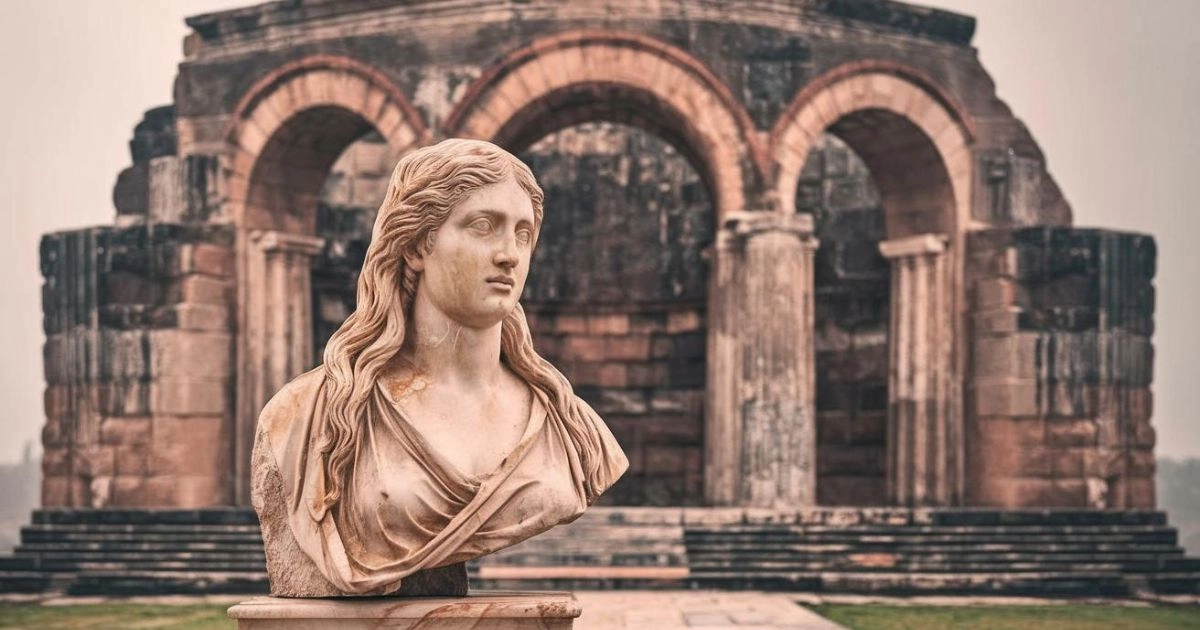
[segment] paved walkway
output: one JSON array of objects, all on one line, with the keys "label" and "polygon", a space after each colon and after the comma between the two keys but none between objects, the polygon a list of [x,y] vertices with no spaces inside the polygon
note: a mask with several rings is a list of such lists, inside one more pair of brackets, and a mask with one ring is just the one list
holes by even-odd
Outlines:
[{"label": "paved walkway", "polygon": [[794,603],[794,595],[782,593],[696,591],[574,591],[584,611],[574,626],[575,630],[607,630],[640,629],[669,630],[688,628],[755,630],[844,630],[844,627]]}]

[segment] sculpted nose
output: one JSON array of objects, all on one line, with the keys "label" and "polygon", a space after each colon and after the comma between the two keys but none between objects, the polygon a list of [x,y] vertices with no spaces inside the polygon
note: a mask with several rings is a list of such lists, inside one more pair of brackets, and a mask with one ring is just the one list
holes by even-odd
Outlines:
[{"label": "sculpted nose", "polygon": [[518,262],[516,251],[512,244],[505,244],[507,245],[497,250],[494,257],[494,263],[503,268],[510,269],[516,266]]}]

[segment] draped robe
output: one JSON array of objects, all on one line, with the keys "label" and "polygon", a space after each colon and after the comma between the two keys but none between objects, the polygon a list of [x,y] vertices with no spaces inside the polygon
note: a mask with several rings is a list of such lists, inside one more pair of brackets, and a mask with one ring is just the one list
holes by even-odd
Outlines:
[{"label": "draped robe", "polygon": [[[586,444],[576,443],[562,421],[548,411],[549,400],[534,387],[530,415],[520,441],[494,472],[477,476],[464,475],[442,456],[433,451],[378,383],[371,392],[384,417],[361,428],[356,444],[353,471],[343,483],[342,500],[331,510],[323,506],[327,488],[320,448],[320,430],[326,409],[327,382],[321,366],[293,380],[271,399],[260,415],[253,454],[252,500],[262,524],[272,594],[289,596],[380,595],[397,592],[403,580],[415,572],[463,562],[517,543],[561,523],[576,519],[599,493],[608,488],[628,468],[626,457],[601,419],[581,400]],[[580,464],[580,449],[592,449],[599,466],[589,477]]]}]

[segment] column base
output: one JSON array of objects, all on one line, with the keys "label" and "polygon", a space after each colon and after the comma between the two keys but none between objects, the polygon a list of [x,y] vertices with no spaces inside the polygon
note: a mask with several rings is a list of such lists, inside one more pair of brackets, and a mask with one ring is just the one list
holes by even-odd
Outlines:
[{"label": "column base", "polygon": [[403,598],[399,597],[298,599],[271,597],[256,597],[229,608],[228,615],[237,620],[239,630],[314,630],[328,628],[343,630],[375,629],[383,627],[396,630],[436,627],[440,630],[570,630],[582,610],[572,593],[559,591],[555,592],[476,591],[459,598]]}]

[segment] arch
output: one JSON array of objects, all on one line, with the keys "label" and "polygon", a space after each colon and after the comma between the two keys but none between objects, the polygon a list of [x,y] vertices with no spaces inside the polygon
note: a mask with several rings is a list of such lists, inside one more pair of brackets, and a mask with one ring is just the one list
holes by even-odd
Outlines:
[{"label": "arch", "polygon": [[[929,187],[944,187],[950,212],[940,230],[949,233],[965,230],[970,218],[972,161],[969,149],[975,135],[975,125],[965,109],[947,92],[920,71],[889,61],[865,60],[840,66],[811,81],[790,103],[771,132],[769,150],[775,165],[775,187],[779,196],[780,211],[785,214],[794,213],[797,181],[811,148],[827,129],[846,137],[853,148],[864,157],[876,177],[887,178],[886,169],[873,168],[872,159],[898,149],[909,151],[911,157],[923,163],[938,161],[945,171],[930,170],[941,182],[922,182]],[[877,147],[874,156],[868,143],[856,141],[855,135],[864,136],[882,128],[898,142]],[[881,181],[880,187],[886,209],[889,192],[906,183]]]},{"label": "arch", "polygon": [[522,142],[538,132],[545,133],[590,119],[602,119],[648,127],[676,143],[694,161],[712,188],[718,219],[745,208],[746,172],[765,180],[765,152],[760,149],[751,120],[726,86],[704,65],[684,51],[654,39],[632,34],[590,30],[568,32],[544,38],[508,55],[486,71],[470,88],[445,121],[445,133],[504,142]]},{"label": "arch", "polygon": [[[963,291],[965,234],[971,225],[974,123],[961,105],[928,76],[894,62],[869,60],[840,66],[814,80],[794,98],[771,132],[770,150],[775,166],[775,185],[782,214],[794,214],[798,182],[810,150],[827,131],[841,138],[863,159],[877,187],[883,207],[886,239],[879,250],[891,263],[891,312],[889,316],[887,490],[889,500],[905,504],[955,504],[962,501],[964,441],[962,392],[959,386],[966,362],[962,333],[966,328]],[[914,433],[933,436],[931,448],[917,447],[898,436]],[[913,465],[934,475],[907,475]]]},{"label": "arch", "polygon": [[298,374],[311,367],[311,304],[310,260],[322,251],[323,242],[315,237],[317,201],[330,169],[346,147],[373,128],[387,141],[392,162],[408,150],[428,141],[430,135],[415,108],[383,74],[351,58],[318,54],[285,64],[258,80],[241,99],[230,118],[225,135],[228,147],[221,159],[226,183],[226,211],[236,229],[238,311],[236,331],[237,375],[232,458],[235,502],[245,505],[249,503],[250,455],[256,418],[269,396]]},{"label": "arch", "polygon": [[428,142],[431,136],[421,117],[401,91],[380,72],[351,58],[329,55],[315,55],[284,64],[256,82],[241,99],[230,118],[225,135],[229,148],[226,159],[228,211],[235,225],[247,229],[276,229],[292,233],[311,234],[316,196],[330,167],[345,146],[373,127],[386,139],[393,162],[410,149]]}]

